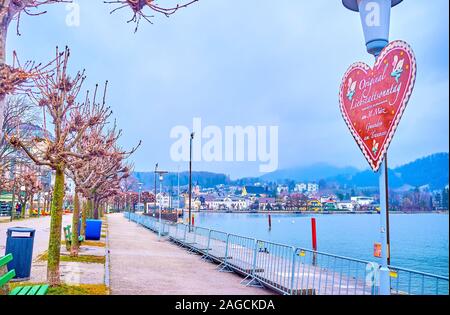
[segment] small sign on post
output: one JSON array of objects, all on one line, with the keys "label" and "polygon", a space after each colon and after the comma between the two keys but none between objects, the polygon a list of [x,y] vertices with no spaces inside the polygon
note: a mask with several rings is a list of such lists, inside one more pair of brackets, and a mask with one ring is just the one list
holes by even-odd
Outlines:
[{"label": "small sign on post", "polygon": [[374,257],[381,258],[382,256],[382,248],[381,243],[375,243],[374,246]]}]

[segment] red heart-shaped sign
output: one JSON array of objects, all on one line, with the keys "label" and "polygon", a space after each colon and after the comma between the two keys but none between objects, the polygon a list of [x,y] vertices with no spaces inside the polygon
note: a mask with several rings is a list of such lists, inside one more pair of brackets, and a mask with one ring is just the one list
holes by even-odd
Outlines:
[{"label": "red heart-shaped sign", "polygon": [[355,63],[349,67],[343,78],[340,88],[339,98],[341,111],[344,119],[367,160],[374,171],[378,170],[395,132],[413,89],[416,75],[416,62],[413,51],[405,41],[393,41],[383,49],[376,61],[373,68],[362,62]]}]

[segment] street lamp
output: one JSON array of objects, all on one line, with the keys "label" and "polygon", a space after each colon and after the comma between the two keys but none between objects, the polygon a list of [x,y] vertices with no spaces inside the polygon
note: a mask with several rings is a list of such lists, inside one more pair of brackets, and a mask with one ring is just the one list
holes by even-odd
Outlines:
[{"label": "street lamp", "polygon": [[155,166],[154,177],[154,198],[155,198],[154,202],[154,206],[153,215],[156,211],[156,176],[159,162],[158,164],[157,162]]},{"label": "street lamp", "polygon": [[188,212],[189,218],[188,220],[189,232],[191,232],[191,218],[192,196],[192,144],[194,137],[195,133],[193,131],[190,136],[190,152],[189,171],[189,207]]},{"label": "street lamp", "polygon": [[162,190],[162,186],[163,176],[161,173],[159,177],[160,185],[160,198],[159,215],[159,223],[158,236],[158,240],[160,240],[161,236],[161,221],[162,203],[162,197],[163,199]]},{"label": "street lamp", "polygon": [[[343,5],[348,9],[360,13],[361,22],[364,34],[367,51],[377,58],[383,48],[387,46],[389,41],[390,14],[391,8],[403,1],[401,0],[342,0]],[[389,269],[390,259],[389,211],[388,200],[388,177],[387,152],[384,156],[379,172],[380,210],[380,228],[382,249],[380,275],[380,294],[385,295],[390,295],[390,273]]]},{"label": "street lamp", "polygon": [[[162,192],[162,183],[164,178],[163,175],[169,172],[165,171],[158,170],[157,172],[155,168],[155,175],[158,174],[159,176],[160,186],[160,190],[159,213],[159,217],[158,222],[159,220],[158,236],[158,240],[160,240],[161,236],[161,225],[162,227],[161,221],[162,203],[162,197],[163,199]],[[156,208],[156,194],[155,195],[155,210]],[[156,185],[154,186],[156,187]],[[156,189],[155,190],[156,193]],[[155,177],[156,179],[156,176]]]},{"label": "street lamp", "polygon": [[360,13],[360,16],[364,34],[367,51],[377,57],[383,48],[388,44],[390,21],[390,15],[391,7],[395,6],[403,0],[342,0],[344,6],[348,9]]},{"label": "street lamp", "polygon": [[143,183],[138,183],[138,205],[140,211],[141,203],[141,194]]}]

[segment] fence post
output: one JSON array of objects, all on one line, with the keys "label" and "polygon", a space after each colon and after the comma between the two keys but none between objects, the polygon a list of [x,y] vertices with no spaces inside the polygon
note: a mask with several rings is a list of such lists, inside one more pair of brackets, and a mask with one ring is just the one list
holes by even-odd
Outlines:
[{"label": "fence post", "polygon": [[293,253],[292,258],[291,281],[290,295],[292,295],[294,294],[294,290],[295,274],[295,264],[297,252],[297,249],[293,247],[292,246]]},{"label": "fence post", "polygon": [[256,273],[256,268],[257,256],[257,252],[258,240],[256,239],[254,239],[254,246],[253,261],[252,274],[253,278],[255,277]]},{"label": "fence post", "polygon": [[206,251],[206,256],[209,257],[209,250],[210,246],[211,234],[212,230],[209,230],[208,237],[208,239]]},{"label": "fence post", "polygon": [[229,241],[230,234],[227,234],[227,238],[226,243],[225,253],[224,262],[225,266],[227,266],[228,255],[228,251]]}]

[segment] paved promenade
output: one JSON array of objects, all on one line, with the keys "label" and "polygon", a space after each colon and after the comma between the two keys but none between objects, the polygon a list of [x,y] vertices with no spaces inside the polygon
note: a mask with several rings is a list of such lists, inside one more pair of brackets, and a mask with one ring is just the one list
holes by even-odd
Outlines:
[{"label": "paved promenade", "polygon": [[[36,229],[33,250],[33,259],[30,278],[30,283],[38,283],[45,282],[47,278],[46,274],[47,270],[47,261],[41,261],[36,258],[47,250],[50,230],[50,217],[47,217],[33,218],[17,221],[0,223],[0,257],[4,255],[6,243],[6,232],[9,227],[28,227]],[[72,262],[61,261],[60,266],[61,280],[67,284],[104,284],[104,264]],[[106,250],[102,247],[82,246],[80,249],[80,256],[85,255],[104,256]],[[65,226],[72,223],[72,215],[64,215],[62,225]],[[61,255],[69,255],[63,244],[61,248]],[[62,240],[64,240],[63,231],[62,232]]]},{"label": "paved promenade", "polygon": [[[28,219],[9,222],[0,222],[0,256],[4,256],[7,235],[6,234],[8,228],[13,227],[27,227],[32,228],[36,230],[35,235],[33,251],[33,259],[34,259],[48,249],[49,236],[50,230],[50,219],[49,215],[44,217],[36,218],[30,218]],[[63,226],[71,224],[72,219],[72,215],[63,215]]]},{"label": "paved promenade", "polygon": [[272,294],[269,290],[251,287],[246,287],[240,284],[242,278],[233,273],[222,273],[215,269],[217,265],[202,261],[199,255],[190,254],[185,250],[174,245],[167,240],[158,241],[157,235],[141,226],[129,221],[123,217],[123,214],[110,214],[108,217],[110,257],[110,278],[111,294],[120,295],[150,295],[154,294],[173,295],[251,295]]}]

